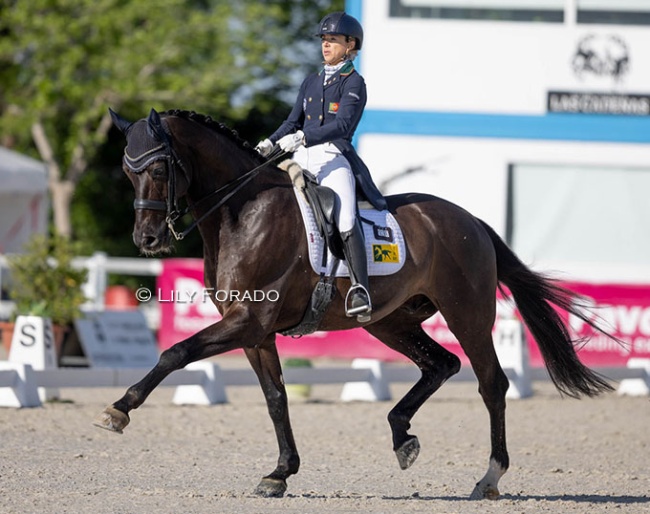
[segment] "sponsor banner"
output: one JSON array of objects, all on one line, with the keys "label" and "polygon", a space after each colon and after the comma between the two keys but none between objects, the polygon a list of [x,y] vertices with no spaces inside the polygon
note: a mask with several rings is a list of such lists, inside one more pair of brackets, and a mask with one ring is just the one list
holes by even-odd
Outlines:
[{"label": "sponsor banner", "polygon": [[650,358],[650,285],[632,285],[573,283],[564,283],[567,287],[585,296],[593,305],[591,319],[604,329],[611,333],[624,343],[620,344],[593,330],[581,320],[572,316],[569,320],[570,331],[578,337],[588,337],[592,338],[581,346],[579,354],[584,363],[593,366],[624,366],[629,358]]},{"label": "sponsor banner", "polygon": [[[590,308],[589,319],[621,341],[618,342],[593,329],[579,318],[560,310],[560,314],[567,323],[573,340],[590,340],[577,344],[578,354],[582,362],[589,366],[598,367],[625,366],[629,358],[650,358],[650,285],[591,284],[582,282],[563,282],[565,287],[583,296]],[[427,333],[447,349],[460,357],[464,364],[469,363],[460,346],[448,328],[441,316],[437,315],[423,324]],[[529,346],[530,364],[534,367],[544,367],[543,358],[530,332],[526,329],[526,337]],[[500,300],[498,312],[505,312],[511,303]]]},{"label": "sponsor banner", "polygon": [[[590,341],[579,346],[579,356],[584,363],[590,366],[625,366],[629,358],[650,358],[650,284],[640,285],[595,284],[566,282],[567,287],[586,297],[592,308],[591,319],[625,343],[620,344],[594,331],[580,319],[561,314],[567,322],[574,338],[591,337]],[[213,293],[218,296],[219,292],[206,291],[203,282],[203,262],[198,259],[166,259],[159,279],[157,292],[161,317],[159,340],[160,348],[164,349],[192,335],[201,329],[219,320],[220,316],[209,297]],[[361,328],[347,331],[329,332],[319,332],[299,338],[278,336],[277,341],[281,356],[324,357],[345,359],[360,358],[373,358],[385,361],[408,361],[405,357],[389,348]],[[437,314],[423,324],[425,331],[442,346],[459,356],[464,365],[468,364],[468,360],[459,344],[441,316]],[[527,332],[531,365],[537,367],[543,367],[542,357],[531,335]],[[500,299],[498,303],[497,316],[512,316],[511,303]],[[251,298],[254,302],[256,292],[251,292]]]},{"label": "sponsor banner", "polygon": [[[577,345],[578,354],[582,362],[591,367],[604,367],[625,366],[629,358],[650,358],[650,285],[592,284],[581,282],[563,282],[565,287],[583,296],[590,308],[589,319],[621,341],[618,342],[593,329],[577,316],[569,316],[564,310],[559,313],[568,325],[572,338],[577,341],[590,339]],[[469,363],[459,344],[439,314],[425,322],[424,327],[428,334],[447,349],[459,356],[464,364]],[[525,332],[529,347],[530,364],[534,367],[544,367],[543,358],[530,332],[526,328]],[[497,317],[498,322],[500,312],[506,313],[511,303],[500,300]]]},{"label": "sponsor banner", "polygon": [[163,350],[203,329],[221,319],[216,307],[210,298],[204,295],[205,288],[203,279],[204,273],[203,261],[199,259],[164,259],[162,272],[157,279],[156,290],[152,298],[158,301],[160,312],[160,326],[158,336],[159,347]]},{"label": "sponsor banner", "polygon": [[650,95],[644,94],[627,94],[560,91],[548,91],[547,96],[547,111],[551,113],[607,114],[612,115],[622,115],[645,116],[650,115]]}]

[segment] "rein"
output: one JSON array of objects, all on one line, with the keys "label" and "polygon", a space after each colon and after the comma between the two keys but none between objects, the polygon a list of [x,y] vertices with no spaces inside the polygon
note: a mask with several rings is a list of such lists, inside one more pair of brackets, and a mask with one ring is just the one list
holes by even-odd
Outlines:
[{"label": "rein", "polygon": [[[176,164],[183,171],[184,175],[188,177],[187,171],[182,162],[173,148],[168,134],[159,119],[153,123],[149,121],[148,125],[154,136],[162,144],[146,153],[155,154],[162,151],[168,164],[168,195],[166,201],[145,199],[134,199],[134,209],[146,209],[166,212],[165,222],[177,242],[183,239],[207,217],[222,206],[243,187],[248,183],[266,166],[287,153],[279,147],[275,146],[265,162],[198,200],[192,205],[188,205],[183,209],[179,209],[176,196]],[[222,193],[228,189],[232,189],[197,219],[192,222],[184,231],[177,232],[174,226],[179,219],[187,214],[198,205]],[[136,173],[144,168],[138,170],[130,165],[131,159],[125,153],[125,160],[130,169]]]},{"label": "rein", "polygon": [[[168,213],[166,218],[166,222],[171,232],[177,241],[181,240],[213,212],[221,207],[234,195],[257,175],[262,168],[273,162],[286,153],[277,146],[265,162],[205,196],[192,205],[187,207],[181,211],[176,210]],[[177,220],[185,215],[198,205],[232,187],[234,189],[221,198],[217,203],[213,205],[202,215],[191,223],[186,229],[179,233],[174,229],[174,224]]]}]

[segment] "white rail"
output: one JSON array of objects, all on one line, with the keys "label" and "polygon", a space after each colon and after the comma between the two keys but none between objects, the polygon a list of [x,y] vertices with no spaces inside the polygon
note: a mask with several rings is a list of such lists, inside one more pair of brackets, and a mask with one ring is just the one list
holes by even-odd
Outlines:
[{"label": "white rail", "polygon": [[[33,370],[30,365],[7,362],[0,362],[0,406],[11,407],[32,407],[40,405],[37,390],[43,388],[127,387],[141,380],[150,369],[106,368],[64,368]],[[391,399],[389,385],[396,383],[416,383],[422,374],[414,365],[392,365],[369,359],[357,359],[350,368],[339,367],[287,368],[284,372],[285,384],[343,384],[342,401],[386,401]],[[221,369],[216,363],[201,361],[173,373],[162,382],[161,386],[177,388],[173,402],[177,404],[198,404],[207,405],[227,402],[226,387],[249,386],[258,385],[258,380],[252,369]],[[650,361],[635,364],[627,368],[597,368],[596,371],[613,380],[634,381],[646,391],[650,384]],[[449,381],[476,381],[475,376],[471,368],[464,367]],[[529,375],[533,380],[549,380],[545,369],[534,368]],[[521,379],[513,368],[505,368],[505,372],[511,381]],[[626,390],[624,394],[634,394]]]},{"label": "white rail", "polygon": [[[161,274],[163,266],[161,259],[147,258],[110,257],[103,252],[95,252],[92,256],[84,257],[77,257],[72,260],[73,265],[80,268],[85,267],[88,271],[88,279],[81,289],[88,300],[84,307],[92,311],[103,310],[105,294],[107,286],[109,274],[115,274],[141,276],[157,276]],[[0,254],[0,291],[2,287],[3,281],[9,273],[7,256]],[[7,301],[0,301],[0,319],[8,317],[13,309],[13,302]],[[158,320],[156,314],[148,313],[147,318],[151,327],[155,329],[158,325]]]}]

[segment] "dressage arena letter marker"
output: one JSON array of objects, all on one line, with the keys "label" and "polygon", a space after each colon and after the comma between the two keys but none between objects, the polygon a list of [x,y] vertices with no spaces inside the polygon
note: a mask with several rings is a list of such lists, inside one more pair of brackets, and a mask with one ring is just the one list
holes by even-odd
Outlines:
[{"label": "dressage arena letter marker", "polygon": [[528,350],[522,324],[518,319],[502,319],[497,322],[494,340],[494,345],[500,365],[506,370],[510,370],[514,373],[515,377],[509,377],[510,385],[506,397],[512,399],[520,399],[530,397],[533,393],[532,389],[530,368]]},{"label": "dressage arena letter marker", "polygon": [[[17,316],[9,358],[10,363],[30,365],[33,370],[56,369],[58,366],[56,353],[54,345],[54,336],[51,319],[35,316]],[[46,401],[59,398],[59,389],[38,387],[38,395],[41,401]]]}]

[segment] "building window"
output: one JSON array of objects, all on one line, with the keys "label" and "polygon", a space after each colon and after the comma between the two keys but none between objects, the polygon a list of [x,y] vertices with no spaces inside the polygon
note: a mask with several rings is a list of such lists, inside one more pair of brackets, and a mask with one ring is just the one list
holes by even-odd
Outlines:
[{"label": "building window", "polygon": [[650,25],[650,2],[647,0],[577,0],[577,14],[576,18],[578,23],[589,24],[644,25]]},{"label": "building window", "polygon": [[647,236],[650,219],[650,205],[644,196],[650,188],[650,169],[643,168],[567,165],[553,165],[513,163],[510,168],[507,240],[524,262],[535,262],[544,267],[551,263],[591,263],[608,264],[614,267],[646,267],[650,253],[650,240]]},{"label": "building window", "polygon": [[469,20],[560,23],[564,22],[564,0],[390,0],[390,17]]}]

